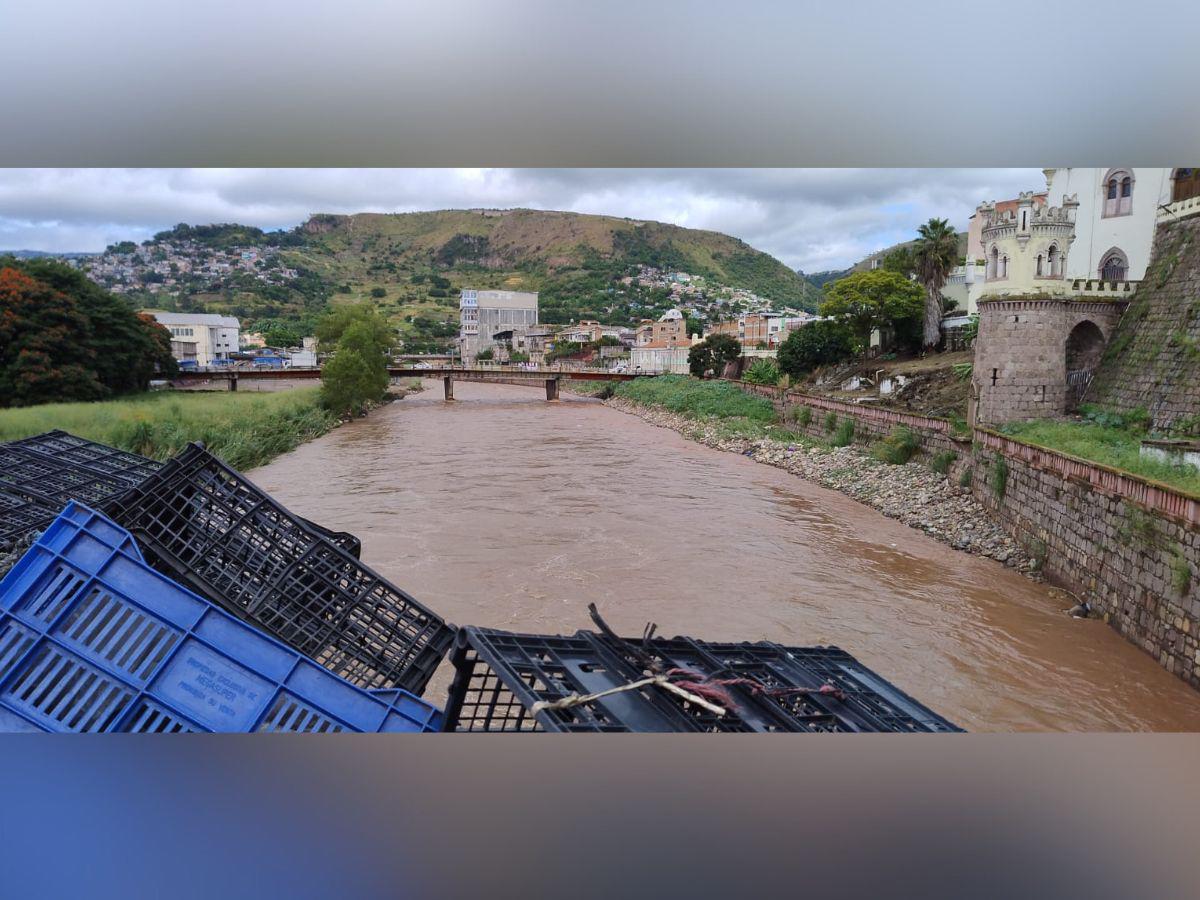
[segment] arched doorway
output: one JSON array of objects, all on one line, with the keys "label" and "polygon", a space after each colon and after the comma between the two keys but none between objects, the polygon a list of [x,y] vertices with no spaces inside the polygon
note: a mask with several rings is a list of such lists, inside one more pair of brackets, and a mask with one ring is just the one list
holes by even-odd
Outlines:
[{"label": "arched doorway", "polygon": [[1095,370],[1100,361],[1105,343],[1105,337],[1102,331],[1094,322],[1085,319],[1073,328],[1066,341],[1067,412],[1073,411],[1081,402],[1094,375]]}]

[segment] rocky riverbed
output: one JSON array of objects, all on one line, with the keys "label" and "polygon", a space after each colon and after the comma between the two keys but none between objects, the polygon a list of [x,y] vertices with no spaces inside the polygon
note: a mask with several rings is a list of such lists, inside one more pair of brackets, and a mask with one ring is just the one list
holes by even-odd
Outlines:
[{"label": "rocky riverbed", "polygon": [[689,419],[661,408],[641,405],[622,398],[609,398],[604,403],[660,427],[668,428],[714,449],[738,453],[842,493],[963,552],[989,557],[1040,581],[1039,565],[997,524],[967,489],[921,464],[892,465],[876,460],[856,447],[831,448],[806,446],[768,439],[753,440],[721,438],[717,425]]}]

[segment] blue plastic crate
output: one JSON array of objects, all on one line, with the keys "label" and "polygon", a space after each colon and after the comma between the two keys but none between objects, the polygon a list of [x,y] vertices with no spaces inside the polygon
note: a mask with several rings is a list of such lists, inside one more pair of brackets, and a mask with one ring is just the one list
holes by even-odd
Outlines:
[{"label": "blue plastic crate", "polygon": [[0,731],[103,732],[416,732],[440,730],[440,710],[402,689],[376,693],[356,687],[146,566],[127,532],[83,505],[71,502],[0,584]]}]

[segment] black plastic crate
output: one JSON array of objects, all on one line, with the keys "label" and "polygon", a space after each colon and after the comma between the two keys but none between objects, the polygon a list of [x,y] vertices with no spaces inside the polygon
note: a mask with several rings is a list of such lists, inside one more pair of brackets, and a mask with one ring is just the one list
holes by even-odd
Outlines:
[{"label": "black plastic crate", "polygon": [[136,488],[110,501],[105,511],[135,537],[147,558],[169,575],[356,684],[368,688],[402,688],[419,694],[453,642],[453,627],[410,596],[358,561],[308,522],[296,516],[199,445],[192,445]]},{"label": "black plastic crate", "polygon": [[128,489],[130,485],[124,480],[92,470],[84,466],[60,461],[48,456],[7,445],[0,445],[0,485],[31,493],[57,503],[60,508],[72,499],[91,504],[99,503]]},{"label": "black plastic crate", "polygon": [[[37,527],[47,525],[68,501],[74,500],[98,506],[109,498],[138,485],[147,477],[161,469],[164,463],[57,430],[0,445],[0,485],[19,488],[43,498],[54,510]],[[361,551],[361,543],[355,535],[330,530],[306,520],[310,526],[357,558]]]},{"label": "black plastic crate", "polygon": [[694,730],[684,715],[655,701],[654,687],[614,694],[602,700],[565,709],[532,711],[538,702],[553,702],[575,694],[587,694],[616,688],[638,680],[642,675],[604,647],[591,633],[580,632],[572,637],[518,634],[466,626],[458,631],[453,658],[455,673],[443,726],[446,731],[518,732],[539,731],[566,732],[670,732]]},{"label": "black plastic crate", "polygon": [[17,448],[47,456],[61,463],[82,467],[102,475],[108,475],[121,481],[125,487],[134,486],[161,467],[162,463],[140,455],[81,438],[61,430],[57,430],[12,442],[4,446]]},{"label": "black plastic crate", "polygon": [[32,532],[44,529],[56,516],[59,511],[51,502],[32,494],[0,484],[0,549],[5,549],[7,545],[18,541]]},{"label": "black plastic crate", "polygon": [[[449,731],[656,732],[907,732],[957,731],[961,730],[917,702],[838,648],[789,648],[767,643],[708,643],[687,638],[630,640],[580,630],[572,637],[518,634],[470,627],[460,629],[453,656],[455,673],[443,727]],[[556,701],[610,691],[643,681],[654,674],[724,710],[722,714],[653,682],[585,702],[555,708]]]},{"label": "black plastic crate", "polygon": [[640,641],[605,640],[618,653],[624,645],[651,654],[654,664],[666,670],[681,669],[715,682],[731,682],[725,687],[736,700],[740,717],[754,723],[753,730],[826,731],[940,732],[961,730],[859,662],[847,652],[837,647],[788,647],[768,642],[744,643],[705,642],[679,637],[672,639],[653,638]]}]

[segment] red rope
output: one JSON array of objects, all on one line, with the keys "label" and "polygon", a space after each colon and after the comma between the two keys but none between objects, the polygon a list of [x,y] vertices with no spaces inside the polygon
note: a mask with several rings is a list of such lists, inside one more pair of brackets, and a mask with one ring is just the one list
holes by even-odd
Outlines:
[{"label": "red rope", "polygon": [[816,694],[830,696],[840,701],[847,700],[844,691],[834,685],[826,683],[817,688],[796,687],[790,688],[768,688],[756,681],[746,678],[733,678],[719,679],[708,677],[683,669],[676,668],[668,671],[666,675],[671,678],[678,679],[678,685],[721,706],[731,707],[735,706],[733,697],[725,688],[737,686],[745,687],[753,694],[776,698],[799,694]]}]

